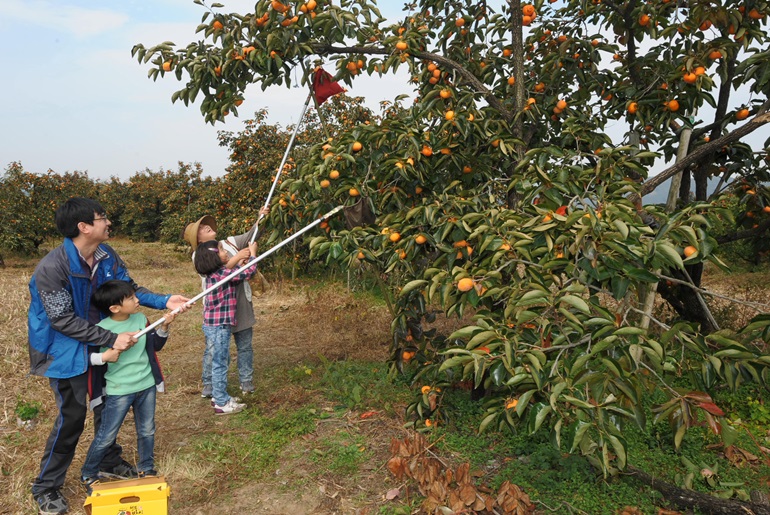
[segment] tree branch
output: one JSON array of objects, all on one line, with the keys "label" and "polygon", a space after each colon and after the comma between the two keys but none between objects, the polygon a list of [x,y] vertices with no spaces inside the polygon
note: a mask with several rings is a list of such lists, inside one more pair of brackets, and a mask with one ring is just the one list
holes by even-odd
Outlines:
[{"label": "tree branch", "polygon": [[628,52],[626,58],[630,77],[632,81],[640,89],[644,89],[645,83],[640,73],[640,66],[638,62],[636,49],[635,32],[637,28],[637,21],[631,17],[637,5],[637,0],[630,0],[622,13],[626,31],[626,45]]},{"label": "tree branch", "polygon": [[758,236],[767,231],[770,230],[770,219],[768,219],[759,224],[756,228],[747,229],[730,233],[715,237],[717,243],[722,244]]},{"label": "tree branch", "polygon": [[717,149],[730,144],[739,140],[757,129],[770,122],[770,113],[762,112],[748,122],[735,130],[717,139],[699,147],[686,157],[674,165],[666,169],[643,184],[639,194],[643,196],[650,193],[669,178],[696,163],[702,158]]},{"label": "tree branch", "polygon": [[[514,118],[514,113],[504,107],[503,103],[477,78],[472,73],[455,61],[434,53],[426,52],[410,53],[414,57],[420,59],[426,59],[453,70],[469,84],[476,92],[480,93],[492,108],[499,112],[506,122],[511,123]],[[389,49],[369,46],[359,46],[339,47],[324,43],[313,43],[311,46],[314,52],[321,55],[326,55],[335,53],[342,54],[356,54],[389,55],[393,52]]]},{"label": "tree branch", "polygon": [[690,282],[686,281],[659,273],[654,274],[661,279],[686,286],[698,293],[704,294],[713,297],[718,298],[732,302],[732,303],[745,305],[761,311],[770,311],[770,305],[744,301],[723,295],[695,286]]},{"label": "tree branch", "polygon": [[662,493],[666,499],[682,509],[695,508],[706,514],[719,515],[739,514],[750,515],[770,515],[770,507],[763,505],[735,500],[720,499],[714,496],[690,490],[685,490],[652,476],[637,468],[629,466],[628,471],[630,476],[655,489]]}]

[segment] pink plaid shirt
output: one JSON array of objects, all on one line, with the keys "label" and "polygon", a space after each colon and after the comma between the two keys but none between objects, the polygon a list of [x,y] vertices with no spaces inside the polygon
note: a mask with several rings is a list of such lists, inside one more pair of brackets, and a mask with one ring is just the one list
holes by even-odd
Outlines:
[{"label": "pink plaid shirt", "polygon": [[[254,263],[229,281],[206,295],[204,305],[204,318],[203,325],[210,326],[236,325],[236,285],[241,282],[248,279],[253,276],[257,268],[257,264]],[[228,269],[223,266],[219,269],[211,274],[205,277],[205,289],[209,288],[218,282],[231,274],[233,270]]]}]

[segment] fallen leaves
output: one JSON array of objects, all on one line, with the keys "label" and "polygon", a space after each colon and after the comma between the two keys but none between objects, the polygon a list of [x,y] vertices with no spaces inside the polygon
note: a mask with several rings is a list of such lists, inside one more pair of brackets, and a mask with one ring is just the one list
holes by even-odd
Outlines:
[{"label": "fallen leaves", "polygon": [[[420,492],[425,498],[421,509],[428,513],[442,512],[447,513],[471,513],[492,512],[510,515],[525,515],[534,513],[534,506],[527,495],[518,486],[506,481],[500,487],[496,495],[487,488],[473,484],[473,474],[470,470],[470,464],[466,462],[454,468],[448,466],[430,452],[428,443],[424,436],[418,433],[414,433],[402,440],[392,439],[390,449],[393,456],[386,465],[398,481],[407,478],[416,481]],[[394,499],[397,494],[392,489],[387,495],[394,494]]]},{"label": "fallen leaves", "polygon": [[761,463],[761,461],[759,457],[749,452],[734,445],[727,446],[724,451],[725,457],[733,466],[739,467],[747,465],[757,465]]}]

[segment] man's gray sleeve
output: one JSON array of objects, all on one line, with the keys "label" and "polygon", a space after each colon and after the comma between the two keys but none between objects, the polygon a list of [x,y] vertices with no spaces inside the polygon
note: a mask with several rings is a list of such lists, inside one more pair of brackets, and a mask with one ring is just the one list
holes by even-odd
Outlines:
[{"label": "man's gray sleeve", "polygon": [[[245,233],[228,238],[235,242],[235,246],[239,249],[242,249],[247,247],[256,228],[256,225],[253,225],[249,231]],[[261,236],[258,232],[257,237]]]}]

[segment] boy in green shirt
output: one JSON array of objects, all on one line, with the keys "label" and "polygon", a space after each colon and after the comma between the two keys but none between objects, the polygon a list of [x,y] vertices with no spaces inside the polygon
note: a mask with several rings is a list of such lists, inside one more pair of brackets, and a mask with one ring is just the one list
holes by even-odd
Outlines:
[{"label": "boy in green shirt", "polygon": [[[81,472],[81,480],[90,494],[91,488],[97,479],[101,460],[116,438],[119,430],[130,408],[133,408],[137,435],[137,448],[139,459],[137,466],[139,477],[157,475],[154,466],[154,443],[155,425],[154,420],[156,391],[163,391],[163,379],[155,353],[165,345],[168,335],[168,328],[176,315],[168,313],[159,328],[139,338],[133,346],[124,351],[103,347],[100,353],[91,353],[91,362],[94,370],[104,369],[98,365],[107,365],[104,377],[106,395],[101,424],[90,447]],[[92,302],[106,317],[96,325],[116,333],[139,332],[148,325],[147,319],[139,310],[139,302],[134,290],[128,282],[120,280],[112,280],[106,282],[95,291]],[[93,383],[102,383],[98,379]]]}]

